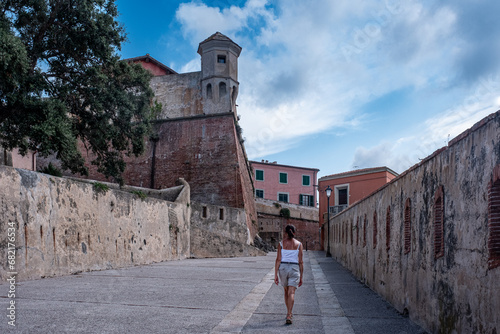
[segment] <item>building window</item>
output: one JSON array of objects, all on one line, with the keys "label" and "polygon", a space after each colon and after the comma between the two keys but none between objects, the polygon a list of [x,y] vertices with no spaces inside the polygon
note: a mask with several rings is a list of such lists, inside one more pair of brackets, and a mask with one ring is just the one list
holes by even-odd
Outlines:
[{"label": "building window", "polygon": [[302,205],[309,206],[313,207],[314,205],[314,196],[310,195],[306,195],[303,194],[299,195],[299,204]]},{"label": "building window", "polygon": [[288,193],[278,193],[278,201],[284,202],[288,203]]},{"label": "building window", "polygon": [[259,181],[264,181],[264,171],[262,170],[256,170],[256,180]]},{"label": "building window", "polygon": [[406,254],[410,252],[411,248],[411,201],[409,197],[406,201],[405,205],[404,216],[404,254]]},{"label": "building window", "polygon": [[224,219],[224,210],[225,209],[221,208],[219,210],[219,219],[222,220]]},{"label": "building window", "polygon": [[223,64],[226,63],[226,56],[224,55],[218,55],[217,58],[217,63]]},{"label": "building window", "polygon": [[259,198],[264,198],[264,190],[258,189],[256,189],[255,192],[256,197]]},{"label": "building window", "polygon": [[302,185],[305,186],[310,186],[310,176],[308,175],[303,175],[302,178]]},{"label": "building window", "polygon": [[334,187],[335,189],[335,205],[342,205],[347,206],[348,204],[348,198],[349,186],[347,185],[340,185]]},{"label": "building window", "polygon": [[280,172],[279,175],[279,183],[286,184],[288,183],[287,173],[284,173]]},{"label": "building window", "polygon": [[375,211],[373,215],[373,248],[375,249],[377,245],[377,234],[378,230],[377,229],[377,212]]},{"label": "building window", "polygon": [[500,165],[497,165],[494,169],[492,178],[488,186],[488,228],[489,232],[488,241],[488,252],[489,250],[488,268],[493,269],[500,266]]},{"label": "building window", "polygon": [[443,186],[439,186],[437,190],[435,195],[434,206],[434,256],[436,260],[444,255],[444,203]]},{"label": "building window", "polygon": [[386,216],[386,250],[389,250],[390,248],[391,227],[391,219],[390,206],[387,207]]},{"label": "building window", "polygon": [[203,206],[202,211],[202,216],[203,218],[207,218],[207,207],[205,206]]}]

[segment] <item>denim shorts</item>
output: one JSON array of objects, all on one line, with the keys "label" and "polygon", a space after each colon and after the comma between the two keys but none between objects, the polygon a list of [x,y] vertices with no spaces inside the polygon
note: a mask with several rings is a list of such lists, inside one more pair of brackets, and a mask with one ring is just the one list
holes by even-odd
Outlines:
[{"label": "denim shorts", "polygon": [[298,288],[298,286],[300,278],[300,269],[298,264],[289,264],[281,263],[279,267],[279,275],[280,283],[283,287],[292,286],[296,288]]}]

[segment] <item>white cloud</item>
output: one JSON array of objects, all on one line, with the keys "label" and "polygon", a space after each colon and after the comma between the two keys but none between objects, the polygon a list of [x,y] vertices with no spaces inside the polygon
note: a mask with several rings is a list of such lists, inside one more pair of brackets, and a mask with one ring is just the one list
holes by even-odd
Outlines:
[{"label": "white cloud", "polygon": [[476,86],[471,90],[467,96],[454,107],[439,115],[426,120],[421,125],[422,130],[417,135],[400,138],[393,143],[383,141],[379,144],[370,148],[358,147],[355,152],[352,165],[363,167],[387,166],[400,173],[447,144],[452,139],[488,115],[499,110],[499,105],[494,102],[500,88],[500,77],[491,76],[487,78],[482,78]]},{"label": "white cloud", "polygon": [[[363,105],[392,92],[411,87],[414,104],[426,97],[421,91],[452,97],[450,87],[470,83],[457,81],[456,66],[465,49],[474,49],[473,39],[466,40],[458,31],[464,27],[464,16],[455,3],[435,4],[424,0],[346,1],[284,1],[248,0],[242,7],[232,6],[222,9],[199,2],[181,4],[176,14],[184,35],[194,46],[216,31],[223,32],[244,48],[239,61],[240,94],[238,98],[239,112],[249,155],[252,159],[289,149],[308,135],[334,128],[357,126],[364,117],[360,110]],[[359,148],[355,151],[354,165],[383,164],[402,171],[446,142],[448,135],[454,136],[491,109],[484,100],[490,104],[499,96],[487,96],[481,92],[474,92],[456,108],[444,107],[444,111],[428,122],[421,118],[423,136],[401,138],[390,144],[382,139],[379,145],[371,148]],[[479,111],[465,114],[457,119],[456,111],[464,105]],[[192,61],[184,66],[183,70],[198,69]],[[383,138],[385,129],[373,129]],[[384,110],[369,110],[373,113],[384,113]]]}]

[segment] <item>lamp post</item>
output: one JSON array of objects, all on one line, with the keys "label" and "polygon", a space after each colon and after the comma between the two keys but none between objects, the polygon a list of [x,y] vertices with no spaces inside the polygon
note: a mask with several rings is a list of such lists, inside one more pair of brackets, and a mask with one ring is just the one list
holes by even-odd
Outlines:
[{"label": "lamp post", "polygon": [[330,217],[329,208],[329,200],[331,193],[332,190],[329,185],[328,186],[325,191],[326,192],[327,200],[327,243],[327,250],[326,255],[327,257],[331,257],[330,248],[330,222],[329,215]]}]

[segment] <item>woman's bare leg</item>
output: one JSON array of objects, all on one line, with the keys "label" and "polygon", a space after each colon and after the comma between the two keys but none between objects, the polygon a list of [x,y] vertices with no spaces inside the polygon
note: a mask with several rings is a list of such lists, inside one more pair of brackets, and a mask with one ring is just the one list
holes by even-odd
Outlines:
[{"label": "woman's bare leg", "polygon": [[296,288],[291,286],[289,286],[288,289],[286,307],[287,305],[287,317],[292,315],[292,311],[294,304],[294,299]]},{"label": "woman's bare leg", "polygon": [[288,312],[289,309],[288,302],[289,287],[287,286],[288,287],[284,287],[284,295],[285,303],[287,310],[287,319],[290,314]]}]

